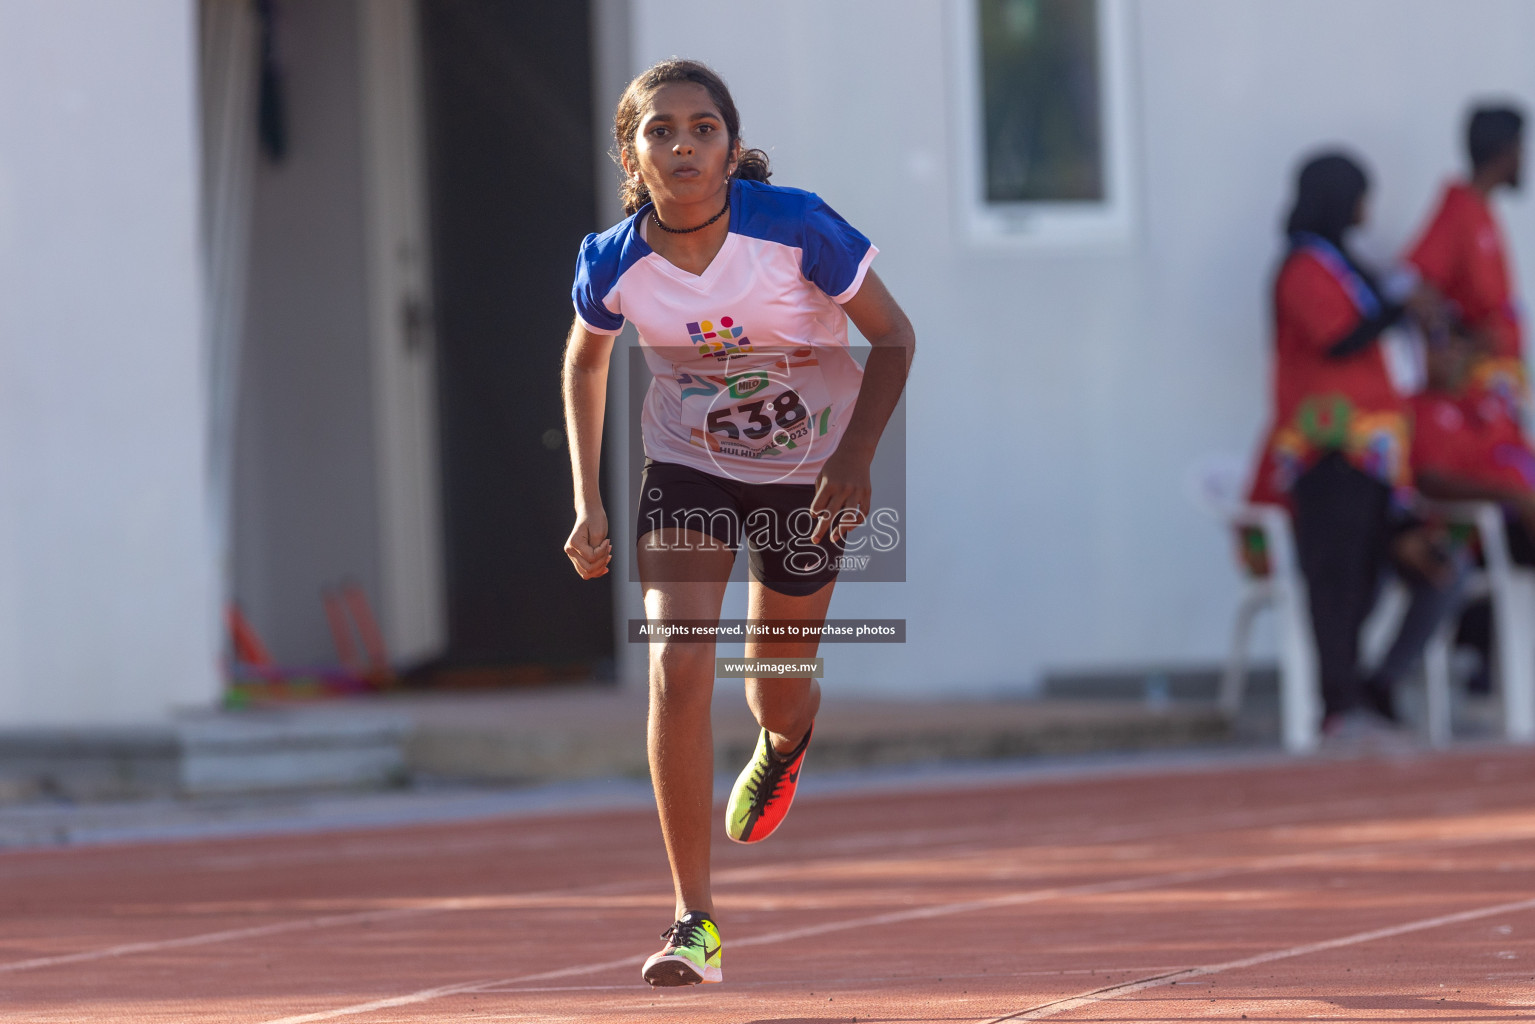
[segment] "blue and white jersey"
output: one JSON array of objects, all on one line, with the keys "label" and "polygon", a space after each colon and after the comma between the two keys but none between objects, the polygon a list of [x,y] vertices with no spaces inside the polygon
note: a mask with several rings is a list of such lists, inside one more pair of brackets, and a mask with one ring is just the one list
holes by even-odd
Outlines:
[{"label": "blue and white jersey", "polygon": [[634,323],[653,378],[642,412],[642,434],[647,457],[750,483],[813,484],[823,462],[837,446],[859,389],[863,371],[848,349],[847,318],[840,305],[858,293],[877,249],[812,192],[741,180],[731,183],[729,232],[723,246],[702,275],[687,273],[654,252],[645,241],[650,205],[603,233],[583,240],[572,294],[578,319],[591,332],[615,336],[627,321]]}]

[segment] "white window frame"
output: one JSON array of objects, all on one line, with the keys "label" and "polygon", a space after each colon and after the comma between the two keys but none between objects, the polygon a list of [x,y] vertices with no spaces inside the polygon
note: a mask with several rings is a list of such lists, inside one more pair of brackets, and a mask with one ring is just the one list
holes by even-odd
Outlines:
[{"label": "white window frame", "polygon": [[1100,99],[1102,103],[1105,199],[1094,201],[1051,202],[1045,201],[998,202],[986,200],[981,51],[979,40],[978,0],[950,0],[955,81],[953,118],[958,156],[956,210],[966,240],[980,248],[1022,249],[1085,246],[1123,247],[1133,239],[1135,214],[1131,177],[1132,145],[1130,79],[1130,15],[1128,0],[1094,0],[1098,5]]}]

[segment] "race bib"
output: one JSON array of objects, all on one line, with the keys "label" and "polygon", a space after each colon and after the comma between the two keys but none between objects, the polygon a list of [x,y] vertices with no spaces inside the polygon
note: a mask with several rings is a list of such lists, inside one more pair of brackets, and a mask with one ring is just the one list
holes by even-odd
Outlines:
[{"label": "race bib", "polygon": [[782,463],[785,475],[820,452],[817,443],[835,430],[837,415],[814,348],[806,347],[783,351],[759,351],[728,359],[720,372],[699,373],[674,365],[675,380],[680,387],[681,427],[692,444],[706,449],[727,477],[729,461],[741,458]]}]

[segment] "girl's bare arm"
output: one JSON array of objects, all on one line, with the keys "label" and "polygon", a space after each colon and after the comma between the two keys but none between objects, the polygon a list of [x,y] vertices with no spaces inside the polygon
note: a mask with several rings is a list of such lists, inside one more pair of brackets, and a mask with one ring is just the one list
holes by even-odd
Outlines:
[{"label": "girl's bare arm", "polygon": [[600,494],[600,458],[608,372],[614,338],[589,332],[577,319],[573,324],[567,341],[562,370],[562,388],[568,444],[571,459],[576,522],[564,548],[578,573],[586,580],[607,574],[611,553],[608,522]]}]

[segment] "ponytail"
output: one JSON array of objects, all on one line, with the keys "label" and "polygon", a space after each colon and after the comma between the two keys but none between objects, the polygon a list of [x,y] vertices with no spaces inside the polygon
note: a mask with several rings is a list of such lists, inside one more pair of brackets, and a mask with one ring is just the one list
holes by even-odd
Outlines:
[{"label": "ponytail", "polygon": [[742,180],[762,182],[768,181],[772,173],[766,153],[759,149],[748,149],[743,151],[732,176],[732,180]]}]

